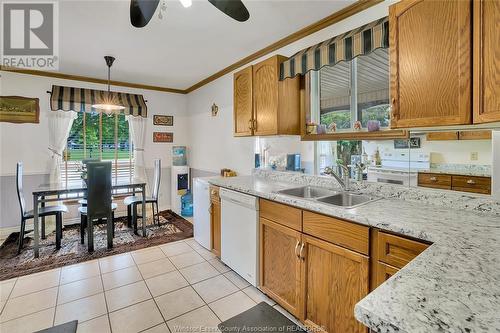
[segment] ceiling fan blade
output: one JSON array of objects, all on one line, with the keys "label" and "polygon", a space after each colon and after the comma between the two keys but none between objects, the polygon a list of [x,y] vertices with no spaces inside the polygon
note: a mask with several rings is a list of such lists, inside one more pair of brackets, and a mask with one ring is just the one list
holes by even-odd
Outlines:
[{"label": "ceiling fan blade", "polygon": [[130,19],[133,26],[139,28],[145,27],[149,22],[154,14],[155,11],[158,5],[160,0],[131,0],[130,5]]},{"label": "ceiling fan blade", "polygon": [[241,0],[208,0],[211,4],[224,13],[234,19],[240,22],[248,21],[250,15],[247,9]]}]

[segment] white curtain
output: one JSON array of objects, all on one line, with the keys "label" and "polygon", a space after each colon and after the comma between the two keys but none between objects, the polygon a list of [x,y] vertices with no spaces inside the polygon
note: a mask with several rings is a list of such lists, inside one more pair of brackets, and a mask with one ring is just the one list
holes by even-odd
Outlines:
[{"label": "white curtain", "polygon": [[51,111],[49,114],[49,153],[51,156],[49,169],[50,171],[50,182],[57,183],[61,181],[61,166],[63,159],[63,152],[66,147],[68,138],[73,122],[77,117],[77,112],[71,111]]},{"label": "white curtain", "polygon": [[131,137],[134,147],[134,176],[140,179],[144,180],[148,179],[146,177],[144,157],[144,148],[145,136],[146,118],[139,116],[130,116],[126,116],[129,126],[130,137]]}]

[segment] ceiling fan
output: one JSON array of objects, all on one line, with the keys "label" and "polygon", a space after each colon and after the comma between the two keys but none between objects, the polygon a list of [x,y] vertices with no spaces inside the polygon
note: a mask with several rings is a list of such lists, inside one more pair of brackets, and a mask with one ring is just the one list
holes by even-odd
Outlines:
[{"label": "ceiling fan", "polygon": [[[154,14],[161,0],[131,0],[130,5],[130,19],[133,26],[139,28],[145,27],[149,22]],[[237,21],[243,22],[249,19],[249,12],[241,0],[208,0],[211,4],[224,13]],[[192,0],[180,0],[180,1],[184,7],[190,7]],[[162,5],[163,10],[165,5]]]}]

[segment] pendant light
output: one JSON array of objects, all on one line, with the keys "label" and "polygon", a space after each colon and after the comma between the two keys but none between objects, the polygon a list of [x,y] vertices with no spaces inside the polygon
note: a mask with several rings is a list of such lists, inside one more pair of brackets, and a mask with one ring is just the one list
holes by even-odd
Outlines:
[{"label": "pendant light", "polygon": [[107,113],[110,112],[117,112],[126,108],[122,105],[120,105],[116,99],[116,95],[113,95],[110,90],[110,70],[112,65],[115,60],[115,58],[111,56],[104,56],[105,61],[108,68],[108,87],[107,94],[100,100],[99,100],[97,104],[93,104],[92,107],[96,109],[101,110]]}]

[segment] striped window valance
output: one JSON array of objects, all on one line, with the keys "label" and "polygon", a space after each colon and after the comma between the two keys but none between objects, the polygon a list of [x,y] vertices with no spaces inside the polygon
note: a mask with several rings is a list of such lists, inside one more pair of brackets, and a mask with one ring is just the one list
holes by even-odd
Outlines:
[{"label": "striped window valance", "polygon": [[379,48],[388,48],[388,18],[385,17],[338,36],[332,38],[298,52],[280,65],[280,80],[298,75],[303,75],[312,70],[318,70],[325,66],[332,66],[341,61],[349,61],[358,56],[367,54]]},{"label": "striped window valance", "polygon": [[147,107],[144,99],[142,95],[117,92],[111,92],[99,90],[80,88],[52,85],[50,102],[51,110],[55,111],[60,110],[82,112],[100,112],[101,110],[93,108],[92,105],[99,104],[117,104],[125,107],[122,111],[125,115],[129,115],[147,117]]}]

